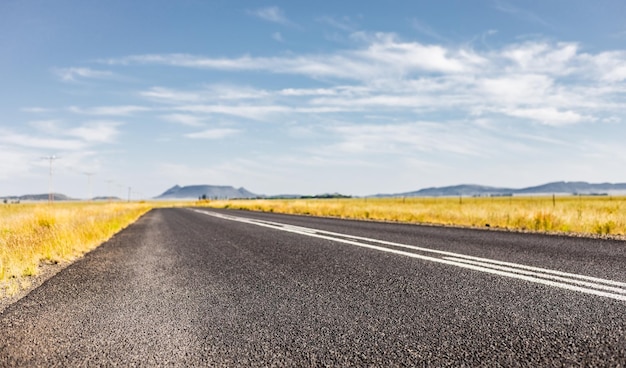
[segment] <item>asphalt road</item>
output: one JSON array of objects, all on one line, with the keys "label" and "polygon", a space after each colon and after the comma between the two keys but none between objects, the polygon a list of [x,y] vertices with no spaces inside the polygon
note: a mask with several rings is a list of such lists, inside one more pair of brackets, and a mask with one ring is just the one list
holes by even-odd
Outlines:
[{"label": "asphalt road", "polygon": [[162,209],[149,212],[139,221],[52,278],[0,314],[0,366],[456,366],[626,366],[626,242],[423,226],[348,221],[245,212],[183,209]]}]

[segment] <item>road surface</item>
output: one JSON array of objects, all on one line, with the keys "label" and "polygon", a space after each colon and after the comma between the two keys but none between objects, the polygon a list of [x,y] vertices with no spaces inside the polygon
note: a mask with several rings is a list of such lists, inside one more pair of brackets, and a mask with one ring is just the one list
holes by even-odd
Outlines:
[{"label": "road surface", "polygon": [[0,314],[0,366],[313,366],[617,366],[626,364],[626,242],[425,226],[351,221],[234,211],[199,209],[160,209],[151,211],[134,224],[51,279]]}]

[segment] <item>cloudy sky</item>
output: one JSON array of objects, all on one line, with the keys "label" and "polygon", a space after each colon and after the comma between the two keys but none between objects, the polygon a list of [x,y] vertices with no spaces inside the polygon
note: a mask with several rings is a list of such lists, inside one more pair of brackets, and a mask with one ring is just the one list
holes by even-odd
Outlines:
[{"label": "cloudy sky", "polygon": [[2,0],[0,4],[0,196],[48,191],[48,156],[54,155],[54,190],[78,198],[87,197],[90,172],[93,195],[122,194],[130,185],[137,196],[155,196],[174,185],[208,184],[242,186],[258,194],[338,192],[355,195],[401,192],[427,187],[465,183],[519,187],[560,180],[626,182],[626,5],[624,1],[551,0],[541,1],[486,0],[290,1],[183,0],[109,1],[83,0]]}]

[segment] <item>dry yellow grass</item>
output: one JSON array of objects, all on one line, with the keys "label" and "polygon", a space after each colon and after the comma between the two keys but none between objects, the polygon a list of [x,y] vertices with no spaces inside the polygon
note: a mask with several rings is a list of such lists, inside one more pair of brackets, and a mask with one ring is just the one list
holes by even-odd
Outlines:
[{"label": "dry yellow grass", "polygon": [[36,275],[43,264],[47,263],[52,264],[71,261],[91,250],[134,221],[154,206],[144,203],[56,203],[52,205],[46,204],[18,204],[0,206],[0,296],[13,294],[21,288],[29,285],[28,276]]},{"label": "dry yellow grass", "polygon": [[626,197],[592,196],[558,196],[553,204],[553,197],[513,197],[467,198],[437,198],[333,199],[273,200],[254,200],[212,201],[209,206],[219,208],[230,208],[247,210],[336,217],[342,218],[453,225],[477,227],[485,227],[544,232],[625,236],[626,232]]}]

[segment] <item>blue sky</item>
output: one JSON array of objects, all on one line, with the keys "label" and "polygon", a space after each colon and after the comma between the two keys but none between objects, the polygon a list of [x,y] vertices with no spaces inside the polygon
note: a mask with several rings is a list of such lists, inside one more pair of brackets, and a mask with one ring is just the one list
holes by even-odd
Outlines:
[{"label": "blue sky", "polygon": [[3,0],[0,7],[0,196],[48,191],[48,161],[41,158],[54,154],[54,190],[78,198],[87,197],[90,172],[93,195],[122,195],[131,186],[135,196],[155,196],[175,184],[231,185],[262,194],[338,192],[355,195],[409,191],[425,187],[470,183],[518,188],[558,180],[626,182],[626,3],[619,1],[548,0],[544,1],[279,1],[271,2],[251,1]]}]

